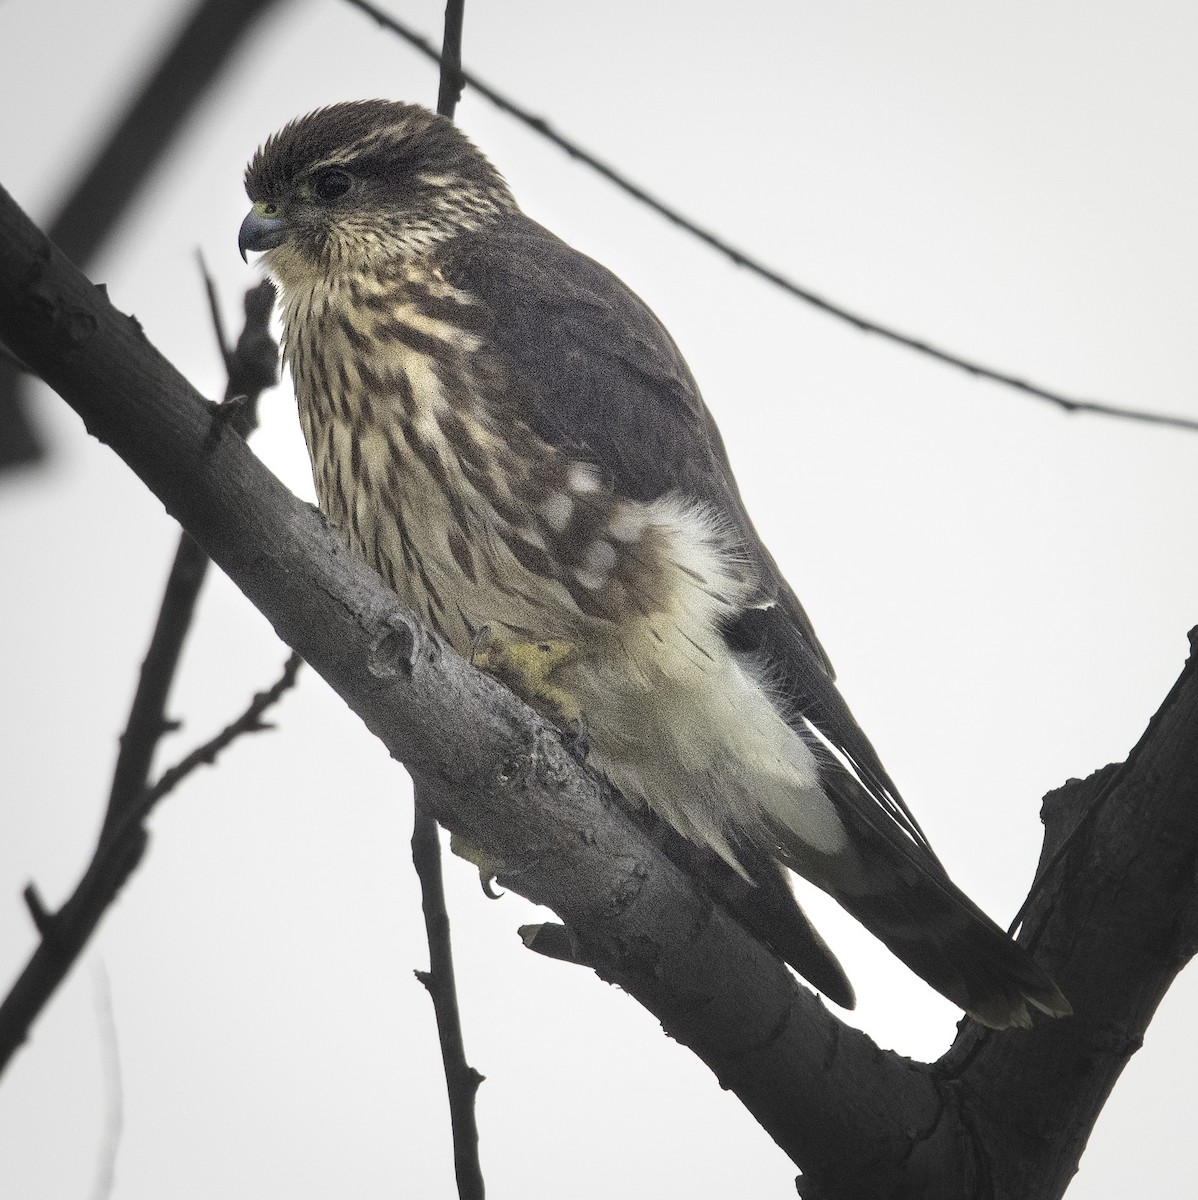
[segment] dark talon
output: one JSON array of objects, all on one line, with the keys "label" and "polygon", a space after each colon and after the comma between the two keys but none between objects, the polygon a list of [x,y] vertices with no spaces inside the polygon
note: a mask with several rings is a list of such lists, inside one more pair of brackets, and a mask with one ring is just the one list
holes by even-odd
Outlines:
[{"label": "dark talon", "polygon": [[235,424],[249,403],[249,398],[244,393],[229,398],[214,406],[208,431],[202,448],[205,453],[211,452],[219,442],[226,429],[232,426],[236,428]]},{"label": "dark talon", "polygon": [[586,764],[591,748],[589,728],[585,712],[577,718],[565,721],[561,726],[564,748],[581,764]]}]

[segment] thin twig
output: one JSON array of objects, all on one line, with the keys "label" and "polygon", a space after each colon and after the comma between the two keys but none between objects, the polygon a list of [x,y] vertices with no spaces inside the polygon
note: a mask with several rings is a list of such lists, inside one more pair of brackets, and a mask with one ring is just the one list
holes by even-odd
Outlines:
[{"label": "thin twig", "polygon": [[[860,315],[799,284],[708,229],[698,225],[565,135],[558,132],[545,120],[459,67],[461,81],[496,106],[655,212],[736,264],[807,304],[864,332],[876,335],[979,378],[991,381],[1053,404],[1070,413],[1080,412],[1198,431],[1197,419],[1129,408],[1098,401],[1076,399],[1008,373],[978,363]],[[442,61],[435,47],[413,29],[366,0],[346,0],[435,62]]]},{"label": "thin twig", "polygon": [[[412,846],[413,862],[422,888],[422,906],[429,949],[430,970],[415,972],[432,999],[448,1095],[456,1177],[459,1200],[484,1200],[485,1186],[480,1160],[475,1098],[484,1077],[467,1062],[457,994],[450,927],[444,889],[438,824],[421,803],[417,787]],[[445,13],[444,39],[437,111],[452,120],[462,88],[460,61],[465,0],[448,0]]]},{"label": "thin twig", "polygon": [[202,250],[197,249],[196,254],[198,263],[204,283],[215,337],[222,360],[229,372],[233,351],[226,336],[222,309],[215,281],[208,267]]},{"label": "thin twig", "polygon": [[139,800],[135,816],[144,820],[154,806],[200,766],[213,764],[221,752],[241,736],[270,730],[274,727],[262,720],[264,714],[280,700],[284,693],[293,687],[303,660],[297,653],[291,652],[280,676],[270,688],[256,694],[244,712],[213,737],[193,750],[163,774],[155,784],[144,792]]},{"label": "thin twig", "polygon": [[0,1006],[0,1074],[26,1037],[30,1027],[90,939],[99,922],[143,856],[147,842],[145,819],[154,805],[198,765],[213,761],[216,755],[242,733],[267,729],[260,717],[293,684],[300,660],[293,652],[279,680],[266,692],[257,694],[243,715],[169,771],[153,786],[123,808],[98,841],[91,862],[66,903],[55,913],[46,913],[32,884],[25,891],[30,910],[44,914],[37,922],[42,939]]},{"label": "thin twig", "polygon": [[[166,715],[167,701],[209,563],[208,557],[188,533],[182,532],[119,750],[103,824],[92,860],[69,900],[56,912],[47,911],[33,883],[25,889],[25,899],[42,939],[0,1008],[0,1072],[26,1037],[29,1029],[88,941],[103,915],[140,861],[146,845],[145,817],[154,803],[169,790],[161,779],[154,789],[147,788],[152,759],[162,735],[173,727]],[[225,357],[229,375],[225,399],[252,397],[214,410],[213,427],[231,426],[244,435],[256,424],[256,397],[277,378],[277,348],[269,332],[269,316],[275,294],[270,284],[252,289],[245,297],[246,325],[233,352]],[[211,744],[200,750],[212,755]]]},{"label": "thin twig", "polygon": [[464,0],[449,0],[446,5],[440,69],[437,112],[453,120],[464,86],[461,59],[461,49],[464,15]]},{"label": "thin twig", "polygon": [[481,1200],[486,1195],[479,1154],[475,1101],[476,1093],[484,1078],[466,1059],[457,995],[449,921],[444,892],[438,822],[422,808],[417,788],[414,830],[411,843],[413,860],[422,889],[422,905],[430,956],[430,970],[414,972],[428,992],[434,1008],[448,1095],[457,1187],[460,1200]]},{"label": "thin twig", "polygon": [[[180,536],[149,649],[143,663],[127,726],[123,733],[101,837],[106,839],[117,824],[123,823],[126,811],[136,805],[147,785],[152,758],[161,736],[172,728],[166,716],[166,703],[209,564],[208,557],[184,530]],[[246,322],[235,349],[228,351],[215,302],[212,282],[205,269],[204,273],[220,347],[229,373],[225,396],[227,402],[238,396],[253,396],[254,403],[243,402],[227,420],[245,437],[257,424],[257,396],[277,379],[277,347],[269,331],[269,313],[274,301],[274,287],[266,282],[249,291],[245,299]]]},{"label": "thin twig", "polygon": [[166,717],[166,703],[192,622],[198,597],[211,560],[186,532],[181,532],[154,631],[142,665],[126,728],[120,739],[120,746],[101,835],[101,842],[113,835],[146,787],[152,760],[161,737],[174,726]]}]

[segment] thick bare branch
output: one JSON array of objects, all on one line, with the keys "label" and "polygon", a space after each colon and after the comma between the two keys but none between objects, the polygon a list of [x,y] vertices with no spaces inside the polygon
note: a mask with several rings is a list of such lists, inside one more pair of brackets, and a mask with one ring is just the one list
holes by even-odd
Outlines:
[{"label": "thick bare branch", "polygon": [[[291,494],[231,431],[215,440],[209,437],[216,407],[205,400],[149,345],[136,321],[118,312],[27,220],[7,195],[0,191],[0,335],[75,408],[93,434],[116,450],[305,660],[325,678],[425,788],[437,820],[504,863],[501,880],[515,891],[553,908],[580,937],[589,962],[655,1012],[672,1035],[696,1051],[799,1162],[814,1154],[835,1122],[846,1078],[853,1093],[902,1100],[870,1112],[872,1140],[904,1143],[907,1117],[935,1101],[932,1086],[853,1031],[843,1031],[770,952],[752,939],[658,850],[563,747],[559,735],[501,685],[476,671],[414,622],[379,578],[351,557],[314,511]],[[843,1065],[837,1073],[824,1070],[829,1054]],[[851,1078],[848,1062],[869,1076]]]},{"label": "thick bare branch", "polygon": [[[1055,978],[1074,1005],[1075,1017],[1018,1035],[1019,1055],[1010,1054],[1010,1043],[970,1025],[938,1065],[948,1078],[959,1082],[982,1154],[992,1163],[994,1195],[1000,1200],[1032,1196],[1052,1200],[1065,1193],[1095,1120],[1127,1061],[1141,1046],[1144,1033],[1170,984],[1198,947],[1198,631],[1190,633],[1191,653],[1183,672],[1125,764],[1105,768],[1083,781],[1074,781],[1045,797],[1045,862],[1082,821],[1082,835],[1073,839],[1061,868],[1033,903],[1026,922],[1035,935],[1037,954],[1053,964]],[[984,1116],[994,1112],[1019,1115],[1003,1128]]]},{"label": "thick bare branch", "polygon": [[[312,510],[291,496],[234,435],[209,438],[213,410],[145,341],[138,328],[74,271],[0,193],[0,334],[80,412],[89,428],[117,451],[310,664],[322,674],[417,779],[426,805],[443,824],[495,857],[503,885],[555,910],[578,939],[579,956],[657,1015],[668,1033],[700,1056],[804,1170],[805,1195],[838,1198],[1052,1197],[1076,1158],[1102,1097],[1134,1046],[1162,990],[1194,949],[1195,763],[1198,722],[1191,666],[1080,851],[1071,855],[1062,882],[1032,906],[1023,933],[1078,1006],[1076,1019],[1043,1023],[1030,1033],[981,1034],[969,1023],[948,1057],[931,1067],[898,1059],[831,1016],[778,962],[655,847],[544,723],[500,685],[476,672],[399,609],[394,593],[350,556]],[[1047,1181],[1020,1182],[1021,1163],[1039,1164]]]}]

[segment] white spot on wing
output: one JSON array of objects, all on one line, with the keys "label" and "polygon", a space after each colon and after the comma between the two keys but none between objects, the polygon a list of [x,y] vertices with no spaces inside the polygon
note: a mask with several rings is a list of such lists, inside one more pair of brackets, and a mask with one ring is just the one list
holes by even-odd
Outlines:
[{"label": "white spot on wing", "polygon": [[607,525],[607,532],[614,540],[625,543],[633,543],[641,538],[649,522],[649,515],[644,505],[629,503],[621,503],[614,509]]},{"label": "white spot on wing", "polygon": [[574,577],[581,586],[589,591],[599,591],[603,586],[607,578],[607,571],[596,571],[585,568],[578,568],[573,571]]},{"label": "white spot on wing", "polygon": [[591,543],[586,556],[586,567],[588,571],[605,574],[611,571],[616,561],[616,553],[614,548],[609,542],[599,539]]},{"label": "white spot on wing", "polygon": [[551,529],[557,533],[562,533],[569,524],[574,512],[574,499],[566,493],[558,491],[553,493],[539,505],[539,512]]},{"label": "white spot on wing", "polygon": [[578,462],[571,465],[567,477],[567,482],[569,489],[579,496],[598,492],[601,487],[597,468],[591,464]]}]

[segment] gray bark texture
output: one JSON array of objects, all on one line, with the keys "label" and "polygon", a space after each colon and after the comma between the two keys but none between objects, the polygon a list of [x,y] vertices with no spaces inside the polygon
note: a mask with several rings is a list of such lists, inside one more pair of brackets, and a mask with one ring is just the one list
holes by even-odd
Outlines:
[{"label": "gray bark texture", "polygon": [[322,675],[416,779],[421,803],[443,824],[496,858],[502,885],[553,909],[569,928],[576,955],[655,1014],[668,1034],[693,1050],[801,1168],[800,1195],[827,1200],[1042,1200],[1063,1195],[1097,1114],[1172,979],[1194,952],[1198,905],[1198,686],[1193,657],[1127,762],[1048,796],[1045,863],[1067,837],[1070,845],[1030,907],[1021,936],[1075,1004],[1075,1017],[997,1034],[965,1021],[953,1046],[937,1063],[915,1063],[879,1049],[866,1035],[842,1024],[645,835],[560,735],[500,685],[471,668],[399,608],[393,592],[348,553],[312,509],[295,498],[148,342],[134,319],[115,310],[0,190],[0,337],[81,415],[91,433],[118,453],[293,647]]}]

